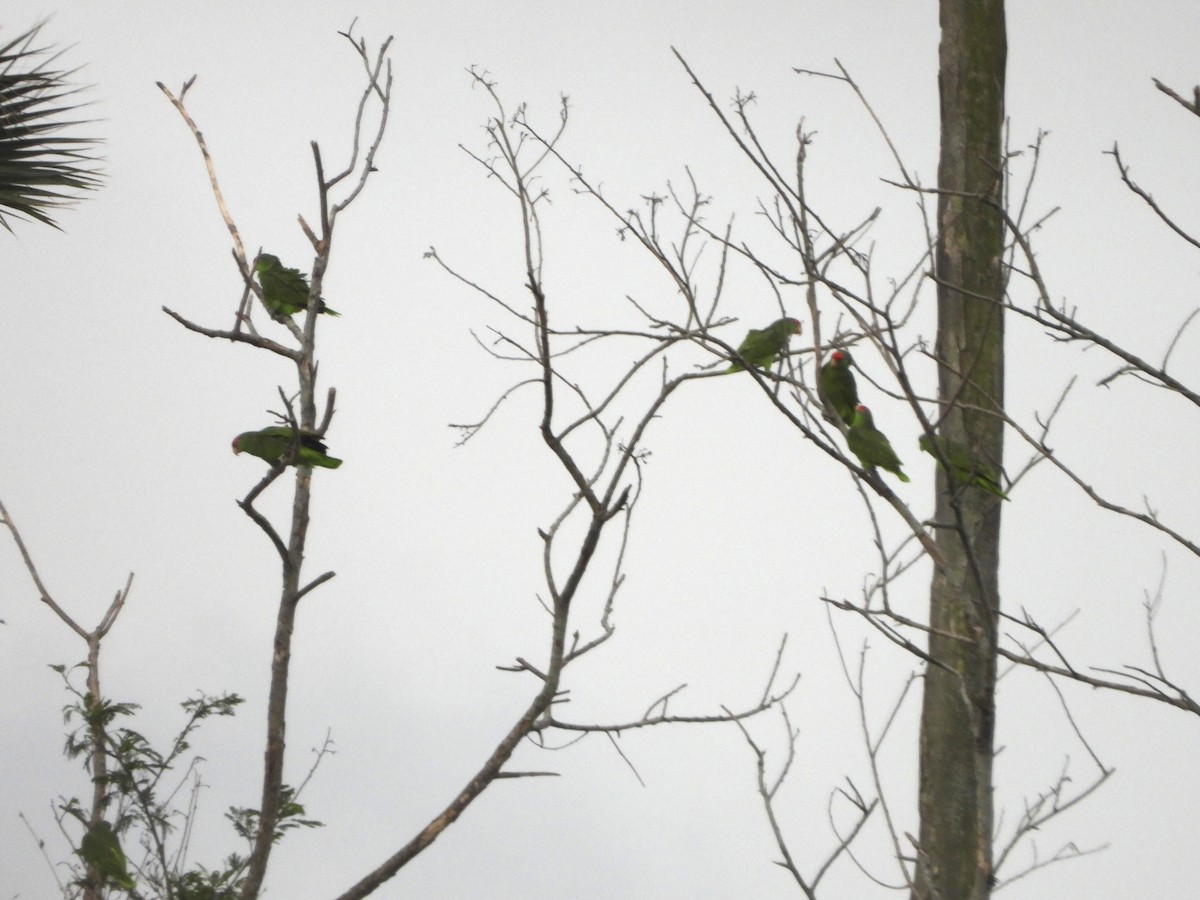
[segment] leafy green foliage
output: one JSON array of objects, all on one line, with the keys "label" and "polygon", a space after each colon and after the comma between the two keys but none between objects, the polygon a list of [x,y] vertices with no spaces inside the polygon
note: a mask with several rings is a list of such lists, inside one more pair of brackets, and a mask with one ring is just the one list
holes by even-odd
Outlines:
[{"label": "leafy green foliage", "polygon": [[67,82],[74,72],[48,68],[59,55],[48,47],[35,45],[42,25],[38,24],[0,47],[0,225],[11,232],[10,217],[32,219],[58,228],[50,213],[76,200],[81,192],[97,188],[100,182],[93,152],[97,140],[72,136],[67,133],[78,122],[63,118],[79,107],[63,101],[79,92]]},{"label": "leafy green foliage", "polygon": [[[96,698],[91,692],[78,689],[71,681],[72,669],[59,665],[51,667],[61,675],[74,700],[64,708],[64,721],[76,726],[67,736],[65,751],[69,758],[83,758],[96,784],[103,786],[102,813],[114,821],[91,824],[93,813],[73,797],[59,802],[60,821],[73,818],[85,828],[77,853],[85,869],[76,872],[75,884],[104,890],[121,889],[142,897],[176,898],[180,900],[232,900],[241,888],[247,858],[232,853],[218,869],[186,865],[186,849],[200,786],[196,759],[185,760],[194,733],[203,721],[215,716],[232,716],[243,700],[238,694],[198,695],[183,702],[184,724],[163,751],[155,748],[147,737],[125,723],[140,709],[137,704]],[[142,862],[130,870],[118,836],[125,837],[137,835],[135,845],[126,839],[125,846],[141,846]],[[309,824],[291,793],[285,797],[291,828]],[[174,800],[186,780],[192,781],[191,798],[181,809]],[[182,780],[167,784],[166,777],[182,767]],[[235,825],[235,831],[244,839],[247,834]],[[238,810],[227,815],[233,820]]]},{"label": "leafy green foliage", "polygon": [[[281,789],[278,819],[272,840],[278,842],[286,832],[294,829],[323,827],[323,823],[316,820],[304,818],[305,808],[296,801],[297,789],[285,784]],[[225,815],[239,835],[252,842],[257,834],[260,820],[260,811],[256,809],[234,807]]]},{"label": "leafy green foliage", "polygon": [[178,900],[234,900],[239,896],[244,880],[241,876],[246,864],[246,859],[232,854],[226,861],[225,870],[210,871],[199,865],[196,869],[170,879],[171,895]]}]

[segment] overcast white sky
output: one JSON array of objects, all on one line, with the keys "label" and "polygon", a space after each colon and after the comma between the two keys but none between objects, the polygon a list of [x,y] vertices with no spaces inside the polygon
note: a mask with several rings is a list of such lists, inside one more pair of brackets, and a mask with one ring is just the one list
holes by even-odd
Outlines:
[{"label": "overcast white sky", "polygon": [[[545,659],[539,536],[569,498],[569,486],[538,438],[535,398],[516,399],[471,443],[459,449],[448,423],[476,420],[522,372],[486,356],[469,335],[506,322],[421,255],[429,246],[495,292],[524,306],[517,210],[457,144],[482,152],[490,106],[464,70],[488,68],[507,102],[552,128],[560,94],[571,96],[572,120],[563,148],[624,209],[692,172],[713,203],[711,221],[749,227],[763,189],[669,52],[676,45],[719,100],[753,89],[759,133],[786,163],[799,117],[818,135],[809,157],[810,199],[842,227],[884,206],[875,237],[879,280],[906,272],[921,239],[911,197],[880,183],[895,170],[868,118],[841,85],[792,72],[846,65],[867,93],[911,169],[933,182],[937,147],[935,2],[377,2],[15,3],[5,4],[8,37],[53,13],[44,35],[70,48],[105,142],[105,188],[60,218],[64,233],[24,224],[4,236],[0,489],[58,602],[92,626],[132,570],[134,593],[105,647],[106,692],[144,706],[136,727],[161,741],[179,721],[177,704],[197,690],[239,692],[249,700],[236,719],[209,723],[196,742],[206,782],[194,855],[209,866],[237,848],[220,815],[229,804],[255,806],[278,566],[273,549],[234,504],[262,474],[258,461],[228,452],[233,434],[265,425],[290,372],[274,356],[188,334],[159,311],[163,304],[215,327],[229,324],[241,288],[196,147],[156,85],[199,77],[189,97],[245,240],[306,268],[311,257],[294,216],[314,216],[310,139],[333,161],[345,153],[360,69],[337,33],[352,21],[372,45],[394,33],[395,105],[377,176],[341,221],[324,296],[344,317],[320,323],[321,381],[339,388],[339,411],[328,440],[343,469],[317,473],[307,572],[338,575],[303,604],[295,646],[288,781],[298,782],[328,728],[337,744],[303,799],[327,828],[290,837],[277,851],[268,886],[274,898],[332,897],[408,840],[471,776],[535,689],[530,678],[496,671],[517,656]],[[755,701],[783,633],[790,635],[784,670],[804,675],[789,708],[802,736],[781,811],[794,856],[810,874],[834,841],[824,815],[829,792],[847,777],[869,790],[853,699],[839,674],[821,596],[855,599],[878,564],[867,519],[849,476],[787,427],[746,377],[689,384],[655,425],[611,642],[568,676],[575,720],[627,720],[683,682],[674,710],[699,714]],[[1009,108],[1014,147],[1050,130],[1034,208],[1062,208],[1038,237],[1043,274],[1084,319],[1156,361],[1197,299],[1197,257],[1119,184],[1108,150],[1116,140],[1137,178],[1196,234],[1200,123],[1151,86],[1155,75],[1187,96],[1200,78],[1200,7],[1191,2],[1009,3]],[[501,782],[377,897],[795,898],[754,791],[754,759],[733,726],[631,733],[620,740],[645,787],[601,736],[549,755],[525,746],[514,765],[562,772],[562,778]],[[1138,525],[1100,513],[1064,478],[1043,466],[1018,485],[1004,511],[1003,604],[1050,622],[1082,610],[1062,638],[1082,665],[1149,665],[1140,603],[1169,565],[1159,624],[1163,664],[1197,691],[1198,563]],[[1067,841],[1107,851],[1034,874],[1004,892],[1014,898],[1189,897],[1197,880],[1197,721],[1163,706],[1067,688],[1072,713],[1115,778],[1094,797],[1038,834],[1043,857]],[[1014,322],[1009,335],[1009,410],[1027,424],[1048,410],[1072,373],[1081,379],[1050,443],[1113,501],[1152,508],[1184,534],[1199,535],[1195,409],[1128,380],[1095,388],[1116,363]],[[50,898],[55,884],[18,812],[25,814],[55,860],[69,852],[49,813],[57,797],[87,794],[86,776],[60,756],[66,695],[48,664],[80,661],[85,647],[41,606],[9,540],[0,535],[0,847],[0,897]],[[547,278],[557,317],[586,325],[631,321],[626,294],[669,308],[674,289],[559,172],[548,171]],[[1016,671],[1001,681],[997,797],[1005,829],[1069,761],[1080,786],[1091,764],[1045,680]],[[884,755],[884,781],[902,830],[914,832],[917,693],[912,693]],[[916,424],[902,405],[879,396],[873,406],[914,478],[903,490],[919,516],[932,510],[932,460],[915,452]],[[868,700],[876,729],[915,662],[875,637],[868,659]],[[773,298],[748,271],[734,270],[726,305],[729,341],[775,317]],[[824,897],[892,896],[842,862]],[[898,882],[879,823],[864,837],[861,858],[877,878]],[[918,616],[926,605],[927,567],[897,585],[894,603]],[[1188,332],[1171,358],[1174,374],[1195,386],[1197,337]],[[607,576],[599,569],[577,611],[587,634]],[[593,386],[628,359],[617,352],[576,373]],[[777,718],[754,726],[777,765],[784,746]],[[866,636],[855,621],[835,620],[855,654]],[[676,370],[707,361],[694,349],[677,357]],[[1010,469],[1029,455],[1010,443]]]}]

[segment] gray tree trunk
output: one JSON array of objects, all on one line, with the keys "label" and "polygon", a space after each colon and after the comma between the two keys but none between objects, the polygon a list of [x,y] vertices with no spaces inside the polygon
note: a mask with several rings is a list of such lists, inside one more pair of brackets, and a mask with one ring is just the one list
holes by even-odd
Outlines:
[{"label": "gray tree trunk", "polygon": [[[939,396],[942,436],[1001,466],[1003,423],[991,412],[1003,405],[1003,220],[993,204],[1001,202],[1006,38],[1004,0],[940,0],[940,49],[941,145],[937,239]],[[930,655],[946,667],[929,666],[925,675],[920,754],[920,844],[915,896],[920,900],[982,900],[990,896],[992,880],[992,787],[1000,513],[1001,502],[987,491],[955,484],[940,467],[937,476],[937,542],[947,564],[936,572],[931,586]]]}]

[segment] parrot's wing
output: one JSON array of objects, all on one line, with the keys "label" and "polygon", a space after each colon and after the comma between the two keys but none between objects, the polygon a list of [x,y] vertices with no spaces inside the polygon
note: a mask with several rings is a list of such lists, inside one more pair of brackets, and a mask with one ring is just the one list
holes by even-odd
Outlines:
[{"label": "parrot's wing", "polygon": [[119,841],[108,822],[100,821],[90,828],[81,841],[79,854],[85,863],[95,868],[99,874],[120,884],[130,890],[136,885],[128,874],[125,857],[121,849]]}]

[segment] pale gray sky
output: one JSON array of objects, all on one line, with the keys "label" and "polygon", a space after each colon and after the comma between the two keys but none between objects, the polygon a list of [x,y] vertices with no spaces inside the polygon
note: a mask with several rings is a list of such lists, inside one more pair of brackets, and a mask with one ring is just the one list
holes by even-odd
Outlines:
[{"label": "pale gray sky", "polygon": [[[337,744],[303,799],[327,828],[290,837],[277,851],[268,886],[274,898],[332,897],[406,841],[462,787],[529,698],[532,679],[495,670],[515,657],[545,658],[539,537],[570,494],[539,437],[533,395],[512,401],[474,441],[458,450],[449,423],[476,420],[522,371],[485,356],[468,333],[506,324],[497,311],[421,257],[428,247],[498,293],[524,306],[517,210],[457,144],[484,153],[483,124],[494,111],[464,70],[475,64],[492,72],[507,103],[552,128],[560,94],[570,95],[573,117],[562,149],[623,209],[691,173],[713,200],[711,222],[729,216],[762,241],[753,213],[763,188],[669,51],[677,46],[720,101],[753,89],[759,134],[786,163],[800,116],[817,135],[809,156],[809,197],[842,227],[884,206],[875,234],[879,282],[912,266],[921,238],[912,197],[880,182],[896,169],[867,116],[840,84],[793,73],[843,63],[858,79],[910,167],[931,184],[937,155],[936,4],[913,2],[329,3],[7,3],[7,36],[53,13],[45,31],[89,83],[108,176],[103,190],[60,218],[64,233],[22,224],[4,242],[0,489],[57,600],[92,626],[131,570],[137,574],[129,605],[105,646],[106,691],[144,706],[135,726],[162,741],[177,723],[176,704],[198,689],[248,697],[237,719],[209,723],[196,742],[206,782],[194,855],[209,866],[236,847],[221,815],[229,804],[255,806],[278,565],[271,547],[234,504],[262,473],[258,461],[228,452],[233,434],[266,424],[291,373],[272,356],[185,333],[159,306],[224,328],[241,287],[193,139],[154,83],[199,78],[189,97],[246,242],[308,266],[296,213],[314,214],[310,139],[333,160],[345,153],[360,69],[337,33],[351,23],[374,45],[393,33],[397,97],[377,176],[341,221],[325,295],[344,317],[320,324],[321,379],[340,393],[330,444],[344,468],[317,476],[307,571],[339,573],[302,606],[295,645],[288,780],[298,782],[328,728]],[[569,674],[574,719],[629,720],[681,682],[676,711],[700,714],[755,701],[782,634],[790,634],[785,670],[804,675],[788,709],[802,733],[781,823],[809,873],[835,841],[824,818],[827,796],[845,777],[869,787],[853,699],[839,673],[821,596],[856,599],[877,561],[866,516],[848,475],[786,425],[745,377],[689,384],[650,431],[645,494],[635,517],[613,641]],[[1198,298],[1196,256],[1119,183],[1108,150],[1116,140],[1137,178],[1195,234],[1200,124],[1151,86],[1154,75],[1186,95],[1199,79],[1200,9],[1193,2],[1057,4],[1010,0],[1009,111],[1015,148],[1050,130],[1033,205],[1061,210],[1036,237],[1050,289],[1094,325],[1155,361]],[[377,897],[795,898],[754,792],[752,756],[733,726],[635,732],[620,739],[644,786],[601,736],[551,755],[522,747],[516,767],[559,770],[563,777],[498,783]],[[1003,604],[1050,622],[1082,610],[1062,638],[1081,664],[1149,665],[1140,603],[1169,560],[1159,637],[1164,663],[1178,680],[1197,689],[1198,563],[1138,525],[1103,514],[1061,476],[1042,466],[1020,485],[1004,511]],[[1034,874],[1004,892],[1013,898],[1186,897],[1195,890],[1196,722],[1164,706],[1066,688],[1073,714],[1115,777],[1097,795],[1038,834],[1043,856],[1067,841],[1108,851]],[[1129,381],[1094,387],[1116,364],[1014,320],[1009,335],[1009,410],[1027,424],[1049,409],[1072,372],[1081,378],[1050,443],[1102,493],[1133,508],[1148,503],[1183,534],[1200,535],[1194,409]],[[47,665],[81,660],[84,646],[39,604],[10,540],[0,535],[0,760],[0,897],[50,898],[55,886],[18,814],[25,813],[55,859],[68,853],[48,811],[56,797],[87,794],[86,776],[61,756],[64,692]],[[669,308],[674,288],[551,168],[546,274],[558,318],[592,325],[631,321],[626,294]],[[1001,681],[997,797],[1005,828],[1069,760],[1082,785],[1090,764],[1045,680],[1017,671]],[[914,831],[917,694],[912,693],[885,754],[884,777],[902,831]],[[916,424],[901,404],[880,397],[874,407],[914,478],[903,490],[919,516],[932,510],[932,460],[915,452]],[[773,299],[749,271],[735,268],[726,302],[730,341],[774,316]],[[873,636],[868,683],[876,728],[914,662]],[[843,861],[830,877],[827,898],[890,896]],[[898,880],[879,823],[864,836],[860,857],[879,879]],[[894,602],[916,616],[925,608],[928,570],[922,566],[895,587]],[[1189,332],[1172,357],[1175,373],[1194,386],[1198,346]],[[575,612],[591,630],[606,574],[601,569]],[[780,760],[780,722],[764,716],[754,730]],[[855,653],[867,633],[838,617],[839,634]],[[577,373],[598,385],[620,351]],[[674,366],[708,362],[694,349]],[[1010,469],[1029,455],[1010,443]]]}]

